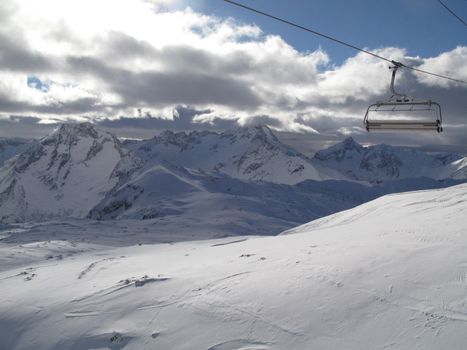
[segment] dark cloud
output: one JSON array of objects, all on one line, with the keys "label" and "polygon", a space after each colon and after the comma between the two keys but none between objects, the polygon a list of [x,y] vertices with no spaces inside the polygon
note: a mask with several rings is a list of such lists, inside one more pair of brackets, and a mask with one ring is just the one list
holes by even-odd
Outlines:
[{"label": "dark cloud", "polygon": [[133,37],[121,32],[111,31],[108,35],[106,39],[103,43],[102,50],[105,55],[109,57],[125,58],[132,57],[153,57],[157,56],[157,50],[150,44],[144,41],[138,40]]},{"label": "dark cloud", "polygon": [[11,115],[10,117],[9,115],[8,121],[25,124],[33,125],[37,124],[41,122],[41,118],[32,116],[25,116]]},{"label": "dark cloud", "polygon": [[188,73],[178,73],[147,72],[143,73],[121,74],[114,82],[112,89],[130,102],[137,104],[142,103],[149,105],[162,105],[183,103],[192,104],[214,104],[234,107],[241,110],[258,107],[261,105],[262,101],[251,89],[248,85],[238,80],[204,74]]},{"label": "dark cloud", "polygon": [[148,42],[139,40],[122,32],[116,32],[114,31],[109,33],[105,39],[101,39],[101,46],[100,51],[105,57],[114,59],[141,58],[151,59],[158,62],[164,66],[164,71],[202,72],[217,75],[220,71],[224,75],[244,75],[250,71],[253,65],[254,57],[243,52],[237,52],[221,55],[216,55],[207,51],[186,45],[168,46],[161,49],[156,49]]},{"label": "dark cloud", "polygon": [[247,119],[245,123],[245,125],[266,125],[273,128],[283,128],[282,122],[278,119],[267,115],[255,115],[257,116],[252,116]]},{"label": "dark cloud", "polygon": [[70,69],[79,73],[85,74],[96,75],[104,80],[111,79],[113,75],[113,71],[111,67],[96,58],[92,57],[81,56],[81,57],[70,56],[66,58],[66,62]]},{"label": "dark cloud", "polygon": [[33,106],[29,107],[29,111],[44,114],[67,115],[79,115],[89,113],[94,114],[98,113],[103,110],[106,106],[101,105],[99,99],[95,97],[88,97],[84,98],[80,98],[72,101],[63,102],[59,101],[47,105]]},{"label": "dark cloud", "polygon": [[240,110],[258,107],[263,102],[245,82],[237,79],[189,71],[171,72],[165,72],[149,71],[141,73],[123,69],[113,68],[95,58],[85,57],[70,57],[66,60],[71,66],[73,70],[88,74],[99,76],[111,90],[119,94],[123,99],[125,104],[129,106],[155,106],[185,104],[201,105],[206,104],[214,104],[234,107]]},{"label": "dark cloud", "polygon": [[311,66],[305,71],[303,65],[290,65],[288,61],[278,57],[270,56],[259,58],[251,53],[240,51],[219,55],[207,51],[184,45],[177,46],[168,46],[154,53],[154,58],[160,60],[169,71],[177,71],[190,72],[194,71],[208,73],[218,76],[226,76],[249,77],[253,75],[261,76],[265,83],[286,83],[303,84],[315,82],[315,77]]},{"label": "dark cloud", "polygon": [[40,124],[41,118],[30,116],[25,116],[13,115],[6,118],[0,118],[0,137],[18,137],[30,139],[30,138],[34,138],[38,139],[50,133],[58,124]]},{"label": "dark cloud", "polygon": [[26,41],[19,35],[7,35],[0,32],[0,70],[19,71],[28,73],[48,71],[52,69],[53,66],[50,60],[39,53],[30,50]]},{"label": "dark cloud", "polygon": [[81,98],[71,101],[64,102],[58,101],[44,105],[34,105],[30,103],[11,100],[8,96],[0,95],[0,112],[15,113],[33,113],[42,114],[65,115],[77,114],[79,115],[88,113],[93,115],[103,110],[106,106],[102,105],[100,101],[97,97],[91,97]]},{"label": "dark cloud", "polygon": [[149,42],[142,41],[121,32],[110,32],[101,45],[101,53],[106,57],[115,59],[128,58],[148,58],[158,62],[163,66],[165,72],[182,72],[189,75],[193,73],[227,77],[248,77],[252,75],[261,75],[265,82],[282,83],[307,84],[314,82],[316,78],[313,67],[309,66],[304,71],[304,65],[290,64],[287,60],[280,56],[268,56],[260,57],[246,51],[236,51],[229,53],[217,54],[187,45],[178,45],[166,46],[161,49],[155,49]]},{"label": "dark cloud", "polygon": [[0,112],[14,112],[12,113],[24,111],[23,110],[24,106],[24,103],[19,102],[12,100],[7,96],[4,95],[0,93]]},{"label": "dark cloud", "polygon": [[211,112],[208,110],[198,110],[194,108],[183,106],[177,106],[174,110],[173,118],[170,119],[154,116],[141,110],[141,115],[134,117],[122,117],[115,119],[106,119],[95,120],[96,125],[102,128],[114,133],[119,136],[133,138],[149,138],[163,130],[189,131],[192,130],[206,130],[221,131],[234,128],[238,125],[236,119],[232,120],[228,120],[219,118],[215,118],[209,122],[200,122],[193,120],[197,116]]}]

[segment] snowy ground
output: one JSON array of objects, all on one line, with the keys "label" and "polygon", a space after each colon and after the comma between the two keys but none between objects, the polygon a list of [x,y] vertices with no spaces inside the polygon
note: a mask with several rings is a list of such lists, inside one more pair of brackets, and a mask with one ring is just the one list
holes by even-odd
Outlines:
[{"label": "snowy ground", "polygon": [[[184,349],[190,350],[345,349],[467,349],[467,184],[444,189],[389,195],[349,210],[307,224],[275,237],[234,237],[212,240],[169,243],[134,244],[140,235],[144,238],[144,228],[127,228],[128,235],[120,234],[113,238],[110,223],[93,230],[84,227],[79,237],[79,225],[71,222],[48,226],[0,228],[0,349]],[[57,231],[57,240],[44,240],[46,227]],[[63,240],[67,231],[72,233],[69,240]],[[98,239],[100,230],[106,239]]]}]

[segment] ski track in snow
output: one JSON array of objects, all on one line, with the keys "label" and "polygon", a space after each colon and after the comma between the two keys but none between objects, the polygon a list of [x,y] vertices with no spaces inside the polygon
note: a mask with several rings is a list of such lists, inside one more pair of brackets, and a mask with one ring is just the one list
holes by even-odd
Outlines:
[{"label": "ski track in snow", "polygon": [[117,258],[106,258],[92,263],[85,268],[85,269],[80,272],[77,278],[80,279],[81,279],[88,273],[97,266],[97,264],[101,263],[105,261],[111,261]]},{"label": "ski track in snow", "polygon": [[246,339],[235,339],[237,340],[232,340],[220,343],[210,347],[206,350],[266,350],[270,349],[268,345],[260,342],[257,342]]},{"label": "ski track in snow", "polygon": [[233,241],[218,243],[212,245],[212,247],[222,246],[232,244],[243,242],[247,240],[247,238],[243,238],[241,239],[235,240]]}]

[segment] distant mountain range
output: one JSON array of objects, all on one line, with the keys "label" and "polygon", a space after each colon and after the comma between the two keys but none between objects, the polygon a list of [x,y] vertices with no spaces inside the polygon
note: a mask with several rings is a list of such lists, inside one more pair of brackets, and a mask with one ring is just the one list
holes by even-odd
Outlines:
[{"label": "distant mountain range", "polygon": [[[265,126],[244,127],[222,133],[208,132],[175,133],[167,131],[149,140],[122,142],[110,133],[101,131],[91,124],[62,124],[55,132],[37,141],[22,141],[0,149],[0,157],[12,156],[0,170],[0,222],[41,221],[68,217],[104,220],[125,219],[151,220],[159,226],[169,222],[191,226],[202,220],[231,233],[246,233],[277,232],[322,216],[352,207],[387,193],[418,189],[445,187],[467,180],[467,159],[454,154],[431,155],[418,151],[384,145],[363,147],[350,138],[309,158],[278,140],[270,129]],[[10,141],[2,140],[2,146]]]},{"label": "distant mountain range", "polygon": [[342,142],[322,151],[316,153],[313,159],[318,161],[322,166],[334,169],[349,179],[377,183],[389,180],[419,177],[427,177],[439,180],[446,179],[467,179],[467,158],[452,153],[430,154],[418,150],[381,144],[367,147],[362,146],[349,137]]},{"label": "distant mountain range", "polygon": [[193,131],[189,133],[181,132],[177,133],[166,131],[150,140],[129,142],[126,146],[147,163],[164,162],[191,169],[197,169],[204,172],[214,174],[224,174],[234,178],[250,181],[260,181],[285,184],[294,184],[307,180],[316,180],[345,179],[339,173],[320,164],[279,141],[269,128],[265,126],[253,126],[240,128],[221,133]]}]

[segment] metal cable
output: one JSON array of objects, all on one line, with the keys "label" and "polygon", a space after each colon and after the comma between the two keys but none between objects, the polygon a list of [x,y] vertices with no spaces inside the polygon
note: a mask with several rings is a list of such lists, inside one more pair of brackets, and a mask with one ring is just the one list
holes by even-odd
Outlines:
[{"label": "metal cable", "polygon": [[236,6],[278,21],[292,26],[322,37],[353,49],[364,53],[398,66],[413,70],[422,73],[453,81],[460,83],[467,84],[467,81],[453,78],[439,74],[430,72],[414,67],[405,65],[405,64],[388,59],[373,52],[360,48],[356,46],[314,30],[295,23],[256,9],[237,2],[232,0],[223,0],[226,2]]},{"label": "metal cable", "polygon": [[459,16],[446,5],[440,0],[437,1],[449,12],[455,17],[462,23],[466,26],[467,26],[467,23]]}]

